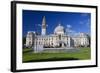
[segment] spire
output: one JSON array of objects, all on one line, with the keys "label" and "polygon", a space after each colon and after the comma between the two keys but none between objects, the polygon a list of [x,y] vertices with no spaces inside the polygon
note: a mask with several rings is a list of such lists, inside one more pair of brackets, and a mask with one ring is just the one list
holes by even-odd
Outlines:
[{"label": "spire", "polygon": [[45,16],[43,16],[42,25],[46,25],[46,20]]},{"label": "spire", "polygon": [[41,33],[42,35],[46,35],[46,20],[45,16],[43,16],[42,25],[42,29]]}]

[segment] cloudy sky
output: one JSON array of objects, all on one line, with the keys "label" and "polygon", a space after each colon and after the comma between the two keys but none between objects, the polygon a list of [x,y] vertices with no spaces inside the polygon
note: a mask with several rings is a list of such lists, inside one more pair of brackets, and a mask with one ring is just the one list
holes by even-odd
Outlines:
[{"label": "cloudy sky", "polygon": [[65,26],[65,30],[69,30],[70,28],[70,32],[75,33],[83,32],[85,33],[89,33],[90,35],[90,30],[91,22],[90,24],[91,18],[91,14],[89,13],[82,13],[68,12],[58,12],[44,11],[35,11],[27,10],[23,10],[23,33],[24,37],[26,35],[28,31],[35,31],[39,33],[41,33],[41,27],[43,16],[47,17],[46,18],[46,24],[48,25],[47,28],[47,34],[53,34],[55,27],[60,23],[64,28]]}]

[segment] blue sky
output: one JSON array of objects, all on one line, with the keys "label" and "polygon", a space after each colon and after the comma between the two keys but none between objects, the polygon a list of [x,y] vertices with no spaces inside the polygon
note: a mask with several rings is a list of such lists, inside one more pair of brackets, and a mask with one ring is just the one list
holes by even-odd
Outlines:
[{"label": "blue sky", "polygon": [[83,13],[69,12],[60,12],[46,11],[39,11],[27,10],[23,10],[23,16],[22,14],[23,20],[22,18],[23,22],[23,35],[26,36],[27,32],[30,31],[35,31],[39,33],[41,33],[41,26],[40,26],[42,23],[43,16],[47,17],[46,18],[46,24],[48,25],[47,30],[47,34],[51,34],[53,33],[55,28],[59,23],[64,27],[65,27],[65,29],[69,27],[70,27],[71,32],[75,33],[82,32],[91,34],[90,33],[90,28],[91,22],[90,24],[91,18],[91,14],[89,13]]}]

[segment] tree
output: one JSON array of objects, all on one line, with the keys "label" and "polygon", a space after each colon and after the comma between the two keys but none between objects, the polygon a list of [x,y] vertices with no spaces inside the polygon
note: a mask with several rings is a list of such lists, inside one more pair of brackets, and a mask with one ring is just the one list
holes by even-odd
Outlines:
[{"label": "tree", "polygon": [[87,35],[88,39],[89,39],[89,43],[88,47],[92,46],[91,45],[91,39],[90,35]]},{"label": "tree", "polygon": [[26,41],[26,37],[24,35],[23,40],[22,44],[23,42],[23,49],[25,47]]}]

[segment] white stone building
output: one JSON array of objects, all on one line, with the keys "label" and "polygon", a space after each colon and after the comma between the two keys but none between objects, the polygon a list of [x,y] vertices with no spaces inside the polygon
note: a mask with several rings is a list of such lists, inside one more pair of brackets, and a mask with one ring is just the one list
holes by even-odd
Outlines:
[{"label": "white stone building", "polygon": [[46,35],[46,20],[44,16],[43,19],[41,29],[41,35],[37,35],[36,32],[30,31],[27,33],[26,40],[26,47],[35,47],[37,45],[42,45],[45,49],[45,47],[48,48],[52,48],[67,47],[76,47],[83,46],[87,47],[89,45],[89,41],[88,36],[84,33],[80,33],[79,35],[75,36],[71,36],[67,34],[66,35],[65,28],[60,24],[59,24],[55,27],[54,32],[53,34]]}]

